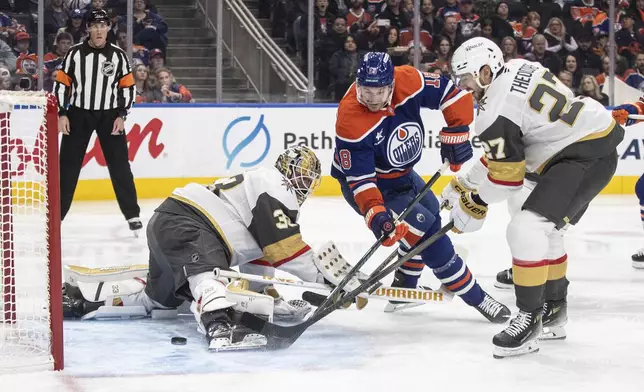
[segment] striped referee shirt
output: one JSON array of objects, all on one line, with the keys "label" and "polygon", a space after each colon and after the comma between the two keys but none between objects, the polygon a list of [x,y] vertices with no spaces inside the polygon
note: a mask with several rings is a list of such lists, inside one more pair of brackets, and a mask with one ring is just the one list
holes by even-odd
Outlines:
[{"label": "striped referee shirt", "polygon": [[89,110],[107,110],[118,109],[120,115],[126,116],[136,97],[135,83],[129,62],[126,54],[121,48],[108,43],[102,48],[94,48],[89,45],[89,38],[80,43],[71,47],[63,60],[62,67],[56,74],[54,92],[59,102],[59,115],[66,114],[67,108],[71,106]]}]

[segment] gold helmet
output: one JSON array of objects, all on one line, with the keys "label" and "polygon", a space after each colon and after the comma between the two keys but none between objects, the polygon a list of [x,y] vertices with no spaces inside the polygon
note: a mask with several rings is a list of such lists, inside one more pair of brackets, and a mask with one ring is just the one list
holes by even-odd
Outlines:
[{"label": "gold helmet", "polygon": [[287,149],[279,155],[275,165],[278,170],[286,177],[296,194],[298,202],[301,205],[312,192],[319,187],[321,179],[321,163],[313,151],[307,147],[303,146],[295,146]]}]

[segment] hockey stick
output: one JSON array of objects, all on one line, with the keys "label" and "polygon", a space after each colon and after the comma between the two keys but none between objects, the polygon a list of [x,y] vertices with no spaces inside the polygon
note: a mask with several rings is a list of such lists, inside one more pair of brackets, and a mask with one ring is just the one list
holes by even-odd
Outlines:
[{"label": "hockey stick", "polygon": [[[452,299],[448,296],[445,296],[443,292],[423,289],[418,289],[398,288],[385,286],[375,290],[375,294],[369,296],[369,298],[384,300],[393,300],[403,302],[425,303],[434,302],[439,302]],[[308,288],[330,292],[332,288],[331,286],[324,284],[308,282],[294,279],[255,275],[242,273],[214,268],[215,279],[221,277],[231,279],[243,279],[248,281],[273,284],[278,284],[297,287]]]},{"label": "hockey stick", "polygon": [[[363,256],[351,269],[332,291],[330,294],[317,309],[312,316],[313,317],[317,314],[322,312],[327,305],[337,300],[340,294],[349,281],[353,278],[359,269],[367,262],[380,246],[387,237],[383,235],[373,244]],[[431,178],[400,215],[395,219],[395,224],[402,222],[411,213],[412,209],[431,189],[433,185],[449,167],[449,162],[445,161],[436,173]]]},{"label": "hockey stick", "polygon": [[264,319],[251,313],[244,312],[241,317],[241,323],[267,337],[267,348],[272,349],[288,348],[312,325],[343,305],[346,301],[351,301],[361,293],[392,272],[400,266],[420,253],[439,239],[455,226],[452,220],[436,233],[421,243],[406,255],[390,265],[377,274],[373,274],[356,288],[331,304],[315,313],[310,318],[303,322],[292,326],[283,326],[271,323]]},{"label": "hockey stick", "polygon": [[632,114],[628,115],[629,120],[630,119],[639,120],[644,120],[644,115],[640,114]]}]

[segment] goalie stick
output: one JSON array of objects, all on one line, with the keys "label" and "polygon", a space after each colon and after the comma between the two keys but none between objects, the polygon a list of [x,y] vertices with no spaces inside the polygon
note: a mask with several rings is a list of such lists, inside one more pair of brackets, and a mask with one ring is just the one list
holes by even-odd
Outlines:
[{"label": "goalie stick", "polygon": [[292,326],[284,326],[271,323],[265,319],[248,312],[244,312],[241,317],[241,323],[263,335],[267,338],[267,349],[280,349],[290,347],[308,328],[340,307],[346,302],[352,300],[365,290],[371,287],[377,282],[388,275],[400,266],[420,253],[444,235],[455,226],[452,220],[436,233],[419,244],[406,255],[376,274],[372,274],[362,283],[357,288],[331,303],[324,308],[319,308],[310,318],[303,322]]},{"label": "goalie stick", "polygon": [[[371,257],[377,250],[386,238],[383,234],[372,246],[371,246],[363,256],[347,273],[344,277],[332,291],[329,295],[316,310],[311,318],[314,318],[317,314],[321,314],[328,305],[337,300],[345,286],[356,274],[360,269]],[[433,185],[449,167],[449,162],[445,161],[436,173],[431,178],[400,215],[396,219],[395,223],[396,225],[401,222],[411,213],[412,209],[430,190]]]}]

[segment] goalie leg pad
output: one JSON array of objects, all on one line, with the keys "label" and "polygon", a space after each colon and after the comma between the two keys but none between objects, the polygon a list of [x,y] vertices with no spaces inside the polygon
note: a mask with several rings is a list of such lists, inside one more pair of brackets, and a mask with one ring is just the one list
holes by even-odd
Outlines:
[{"label": "goalie leg pad", "polygon": [[[330,241],[322,246],[313,259],[314,263],[325,279],[335,286],[336,286],[342,281],[353,266],[347,262],[339,252],[337,248],[333,242]],[[344,291],[352,291],[360,285],[362,280],[367,280],[367,275],[358,271],[346,284]],[[359,294],[361,306],[358,307],[361,309],[366,306],[367,296],[366,292]]]},{"label": "goalie leg pad", "polygon": [[158,319],[177,318],[177,310],[173,308],[169,308],[165,307],[153,300],[143,291],[132,294],[121,296],[108,296],[99,308],[86,314],[82,318],[83,320],[100,319],[125,319],[140,318],[150,316]]}]

